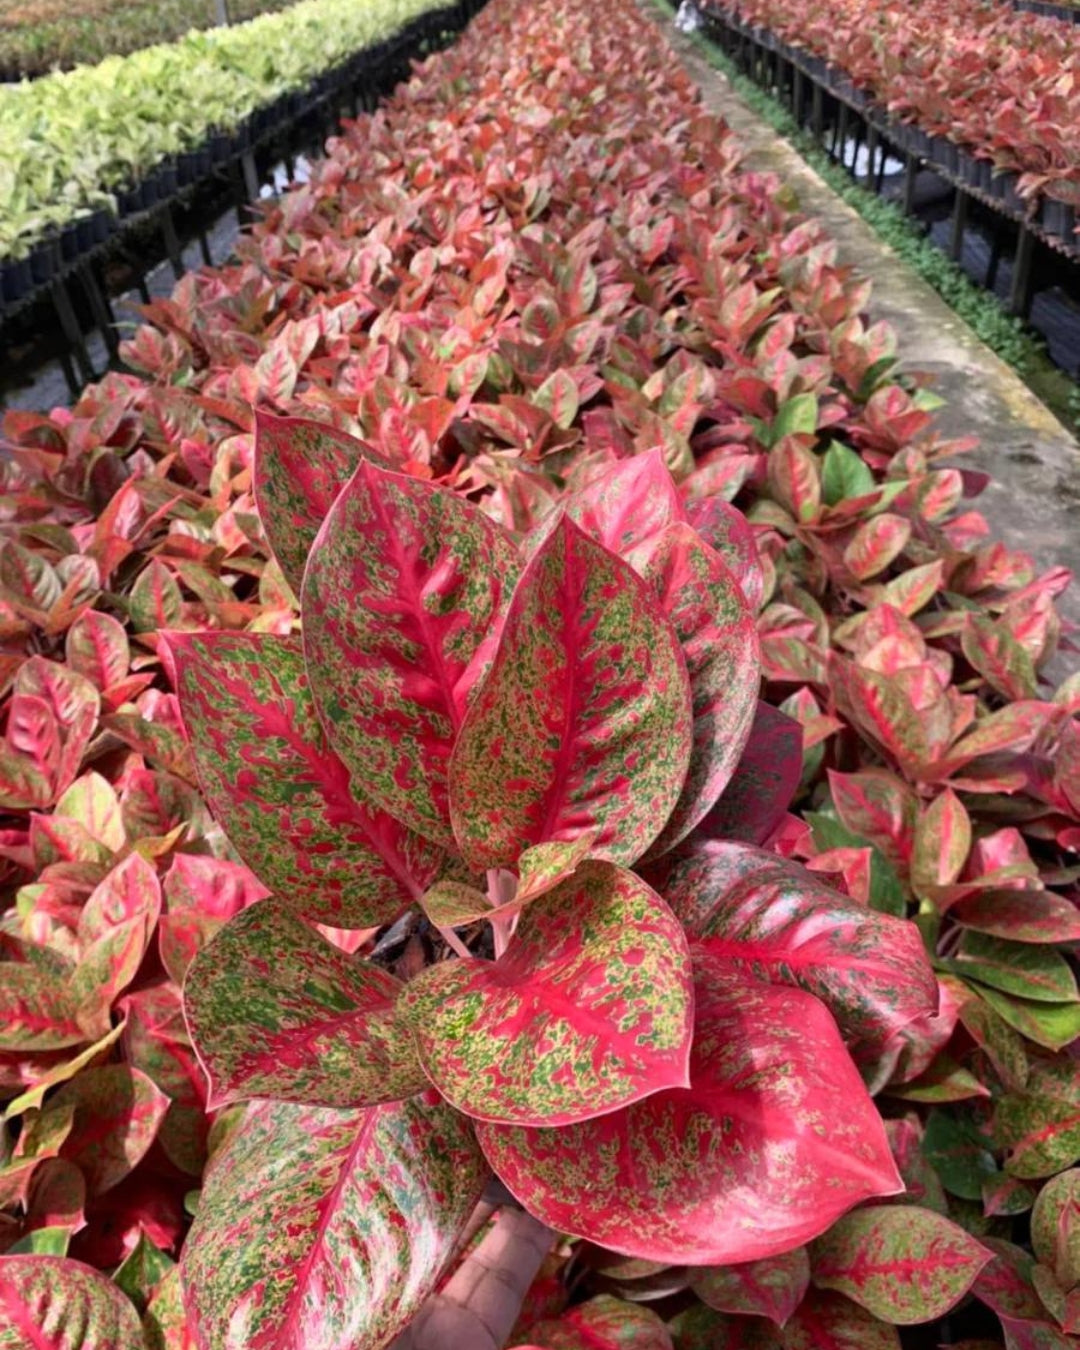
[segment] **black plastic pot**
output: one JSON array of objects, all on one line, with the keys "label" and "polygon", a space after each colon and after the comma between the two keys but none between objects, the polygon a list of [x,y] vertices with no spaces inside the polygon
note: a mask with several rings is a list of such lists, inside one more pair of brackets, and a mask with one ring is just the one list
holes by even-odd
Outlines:
[{"label": "black plastic pot", "polygon": [[166,200],[175,195],[179,186],[179,179],[177,165],[174,159],[168,159],[159,165],[154,176],[156,191],[159,200]]},{"label": "black plastic pot", "polygon": [[89,251],[97,241],[95,237],[94,217],[92,215],[78,219],[75,224],[77,239],[77,247],[80,254]]},{"label": "black plastic pot", "polygon": [[118,209],[122,219],[138,213],[143,207],[142,184],[136,184],[120,190],[116,193]]},{"label": "black plastic pot", "polygon": [[33,250],[29,259],[32,279],[35,285],[45,284],[55,275],[61,265],[59,239],[51,238],[40,241]]},{"label": "black plastic pot", "polygon": [[73,262],[79,255],[83,251],[79,241],[79,221],[71,221],[61,229],[59,242],[62,262]]},{"label": "black plastic pot", "polygon": [[32,290],[33,280],[29,258],[7,259],[0,267],[0,284],[4,301],[10,304],[20,300]]},{"label": "black plastic pot", "polygon": [[209,150],[211,161],[215,164],[222,163],[230,157],[232,146],[232,138],[227,134],[220,132],[213,132],[209,139]]},{"label": "black plastic pot", "polygon": [[102,243],[106,241],[112,233],[116,224],[116,218],[112,212],[104,208],[98,208],[90,218],[93,240],[95,244]]},{"label": "black plastic pot", "polygon": [[1057,237],[1072,246],[1075,242],[1075,214],[1072,205],[1056,199],[1047,197],[1042,200],[1042,224],[1047,233]]}]

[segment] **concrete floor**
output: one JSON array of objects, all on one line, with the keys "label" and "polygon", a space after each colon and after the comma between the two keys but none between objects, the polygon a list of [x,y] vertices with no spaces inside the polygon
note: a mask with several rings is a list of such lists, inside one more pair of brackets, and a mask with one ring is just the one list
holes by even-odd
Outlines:
[{"label": "concrete floor", "polygon": [[[675,29],[669,17],[643,0],[642,9],[662,26],[689,73],[701,87],[707,108],[727,120],[747,149],[750,168],[778,174],[793,191],[806,213],[822,219],[838,244],[842,258],[873,280],[871,317],[888,321],[897,332],[899,348],[909,367],[934,374],[937,393],[947,401],[936,417],[944,436],[978,436],[981,449],[963,456],[962,464],[991,474],[993,482],[973,505],[983,512],[996,536],[1010,546],[1027,550],[1042,568],[1058,565],[1070,566],[1080,579],[1080,445],[1009,367],[991,352],[928,285],[903,264],[854,210],[845,204],[792,148],[738,98],[725,75],[711,67],[692,40]],[[1080,580],[1058,602],[1061,613],[1080,627]],[[1080,667],[1080,658],[1069,653],[1056,659],[1051,674],[1057,679]]]}]

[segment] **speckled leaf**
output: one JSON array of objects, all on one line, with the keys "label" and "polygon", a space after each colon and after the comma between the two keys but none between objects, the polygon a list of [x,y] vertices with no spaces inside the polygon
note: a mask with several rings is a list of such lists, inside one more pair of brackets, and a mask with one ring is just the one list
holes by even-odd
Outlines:
[{"label": "speckled leaf", "polygon": [[562,1232],[584,1236],[613,1250],[648,1260],[706,1265],[761,1259],[787,1251],[823,1231],[851,1206],[872,1196],[894,1194],[902,1187],[880,1119],[824,1005],[801,991],[760,984],[705,955],[695,962],[696,1013],[690,1088],[664,1091],[620,1111],[558,1130],[477,1124],[478,1137],[498,1175],[529,1211]]},{"label": "speckled leaf", "polygon": [[818,1287],[833,1289],[856,1301],[880,1319],[900,1326],[934,1321],[958,1304],[992,1254],[959,1226],[936,1212],[908,1205],[880,1205],[849,1213],[811,1246],[812,1279]]},{"label": "speckled leaf", "polygon": [[210,856],[177,854],[163,882],[167,909],[159,921],[158,946],[162,962],[171,978],[182,985],[188,965],[227,919],[270,893],[246,866]]},{"label": "speckled leaf", "polygon": [[43,1255],[17,1256],[0,1256],[0,1346],[8,1350],[144,1350],[145,1343],[136,1309],[107,1276],[81,1263],[63,1257]]},{"label": "speckled leaf", "polygon": [[402,1099],[426,1087],[408,1032],[397,1023],[393,1005],[402,984],[384,969],[349,956],[330,944],[311,926],[276,902],[268,899],[246,909],[228,922],[194,960],[183,987],[187,1025],[210,1084],[209,1109],[259,1096],[331,1107],[367,1106]]},{"label": "speckled leaf", "polygon": [[160,1127],[157,1139],[171,1163],[189,1175],[201,1176],[206,1161],[208,1126],[205,1082],[184,1023],[180,989],[169,981],[142,987],[126,997],[121,1006],[126,1018],[123,1034],[123,1048],[126,1061],[148,1075],[170,1099],[170,1107]]},{"label": "speckled leaf", "polygon": [[686,517],[705,542],[720,554],[738,582],[751,608],[755,612],[760,608],[764,595],[764,575],[753,529],[742,513],[720,495],[693,499],[685,503]]},{"label": "speckled leaf", "polygon": [[442,854],[378,807],[367,805],[352,794],[348,769],[329,746],[310,694],[300,638],[222,632],[170,636],[169,644],[175,658],[182,711],[194,749],[202,788],[213,812],[248,865],[281,899],[306,917],[343,927],[363,927],[393,920],[437,873]]},{"label": "speckled leaf", "polygon": [[691,841],[710,839],[731,839],[755,845],[764,844],[783,818],[797,790],[802,772],[803,752],[803,735],[800,723],[766,703],[758,701],[749,737],[732,777],[714,806],[701,821],[691,836]]},{"label": "speckled leaf", "polygon": [[689,768],[681,793],[662,832],[650,849],[650,856],[658,856],[672,848],[694,828],[717,801],[732,777],[751,731],[760,681],[756,624],[740,588],[720,556],[700,540],[689,523],[671,525],[660,538],[644,572],[677,634],[690,678],[693,718],[692,746]]},{"label": "speckled leaf", "polygon": [[660,1317],[655,1312],[638,1304],[625,1301],[604,1293],[579,1304],[557,1318],[539,1321],[528,1328],[529,1347],[541,1347],[545,1350],[673,1350],[671,1336]]},{"label": "speckled leaf", "polygon": [[1031,1217],[1031,1240],[1036,1255],[1041,1262],[1052,1269],[1056,1279],[1063,1289],[1071,1289],[1080,1283],[1080,1169],[1073,1168],[1056,1176],[1046,1183],[1035,1202]]},{"label": "speckled leaf", "polygon": [[85,1071],[61,1087],[50,1100],[50,1106],[74,1104],[73,1128],[61,1148],[61,1155],[77,1164],[85,1175],[89,1192],[98,1195],[120,1182],[144,1156],[152,1144],[169,1105],[169,1099],[146,1075],[125,1063]]},{"label": "speckled leaf", "polygon": [[565,516],[558,521],[527,567],[511,603],[494,663],[470,707],[451,761],[451,804],[455,833],[468,862],[478,868],[511,864],[526,847],[549,841],[569,842],[587,830],[600,829],[592,852],[627,866],[641,856],[658,835],[680,795],[690,758],[692,728],[689,679],[675,633],[646,585],[630,567],[587,536]]},{"label": "speckled leaf", "polygon": [[407,984],[398,1005],[414,1031],[424,1069],[447,1100],[476,1119],[528,1125],[559,1125],[588,1119],[686,1081],[692,1022],[692,992],[689,956],[681,928],[661,899],[640,879],[608,862],[585,862],[573,876],[529,905],[507,952],[496,963],[477,959],[441,962]]},{"label": "speckled leaf", "polygon": [[1056,1174],[1080,1161],[1080,1075],[1075,1064],[1068,1060],[1034,1061],[1024,1091],[1006,1093],[997,1101],[994,1119],[994,1136],[999,1147],[1006,1149],[1005,1170],[1014,1176],[1024,1179],[1036,1179]]},{"label": "speckled leaf", "polygon": [[805,1296],[810,1276],[809,1258],[805,1247],[798,1247],[788,1252],[761,1260],[718,1267],[693,1268],[690,1272],[691,1289],[709,1306],[721,1312],[768,1318],[782,1328]]},{"label": "speckled leaf", "polygon": [[859,525],[843,553],[844,562],[853,575],[859,580],[865,580],[879,574],[895,560],[907,545],[911,534],[911,523],[905,518],[886,512],[871,518]]},{"label": "speckled leaf", "polygon": [[996,891],[983,891],[959,901],[950,909],[950,915],[967,928],[1009,940],[1030,943],[1068,943],[1080,940],[1080,908],[1070,899],[1051,891],[1001,889]]},{"label": "speckled leaf", "polygon": [[383,1346],[411,1318],[436,1281],[484,1185],[487,1172],[468,1121],[450,1107],[418,1099],[354,1111],[340,1111],[267,1101],[252,1103],[210,1165],[181,1265],[186,1307],[202,1350],[352,1350],[359,1345]]},{"label": "speckled leaf", "polygon": [[279,566],[294,592],[299,596],[306,560],[319,528],[337,497],[363,457],[388,468],[389,463],[358,440],[326,424],[300,418],[280,417],[260,411],[255,416],[254,494],[264,532]]},{"label": "speckled leaf", "polygon": [[811,1290],[784,1330],[783,1350],[901,1350],[900,1337],[895,1327],[879,1320],[859,1306],[841,1295],[825,1291]]},{"label": "speckled leaf", "polygon": [[53,1051],[82,1044],[89,1038],[78,1018],[78,999],[71,985],[72,964],[47,948],[35,948],[28,945],[24,949],[28,960],[0,962],[0,1051]]},{"label": "speckled leaf", "polygon": [[314,696],[334,750],[354,772],[359,792],[426,837],[445,845],[451,845],[447,780],[449,756],[473,689],[493,656],[499,617],[518,575],[518,555],[509,538],[480,509],[453,492],[375,468],[365,462],[340,494],[313,546],[303,585],[304,649]]},{"label": "speckled leaf", "polygon": [[591,830],[568,842],[557,841],[538,845],[525,851],[518,860],[518,882],[512,898],[495,908],[484,893],[465,883],[448,878],[440,879],[421,897],[421,903],[431,922],[444,926],[457,926],[481,920],[491,920],[495,914],[504,921],[520,911],[528,903],[551,890],[572,875],[589,854],[598,834],[598,830]]},{"label": "speckled leaf", "polygon": [[174,1266],[159,1283],[147,1308],[143,1323],[143,1327],[148,1350],[198,1350],[183,1307],[181,1282],[179,1268]]},{"label": "speckled leaf", "polygon": [[684,518],[685,512],[672,476],[665,464],[662,451],[656,449],[617,462],[585,486],[566,497],[567,514],[586,534],[620,557],[627,558],[643,551],[647,554],[670,525]]},{"label": "speckled leaf", "polygon": [[799,986],[823,999],[834,1013],[845,1036],[874,1046],[923,1015],[937,1011],[938,987],[914,923],[872,911],[823,885],[799,865],[740,843],[709,842],[676,863],[661,890],[687,928],[715,954],[760,978]]}]

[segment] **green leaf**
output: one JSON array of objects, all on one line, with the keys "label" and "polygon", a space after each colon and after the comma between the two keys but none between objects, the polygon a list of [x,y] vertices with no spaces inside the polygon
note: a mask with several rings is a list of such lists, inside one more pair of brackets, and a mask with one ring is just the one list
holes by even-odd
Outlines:
[{"label": "green leaf", "polygon": [[985,1179],[998,1173],[992,1150],[992,1140],[982,1136],[972,1118],[962,1111],[935,1108],[928,1113],[923,1142],[923,1154],[937,1172],[945,1189],[954,1196],[975,1201],[982,1199]]},{"label": "green leaf", "polygon": [[262,1100],[250,1106],[213,1159],[181,1261],[186,1305],[198,1344],[206,1350],[262,1345],[281,1350],[351,1350],[358,1345],[386,1345],[431,1292],[485,1183],[487,1171],[467,1120],[445,1104],[418,1099],[351,1112]]},{"label": "green leaf", "polygon": [[772,444],[774,445],[784,436],[794,434],[812,435],[817,431],[818,413],[818,398],[812,393],[803,393],[794,396],[781,404],[772,425]]},{"label": "green leaf", "polygon": [[994,1009],[1007,1023],[1036,1044],[1054,1051],[1062,1050],[1080,1035],[1080,1002],[1055,1004],[1015,998],[990,987],[971,984],[972,989]]},{"label": "green leaf", "polygon": [[847,1214],[811,1246],[812,1279],[818,1287],[832,1289],[854,1300],[880,1319],[900,1326],[934,1321],[956,1306],[992,1255],[957,1225],[934,1211],[903,1205],[881,1205]]},{"label": "green leaf", "polygon": [[970,931],[965,932],[954,958],[936,962],[939,968],[1017,997],[1038,1002],[1057,1003],[1076,1002],[1079,997],[1075,974],[1062,953],[1049,945],[1018,942]]},{"label": "green leaf", "polygon": [[65,1226],[36,1228],[7,1248],[6,1255],[39,1255],[66,1256],[71,1236],[70,1230]]},{"label": "green leaf", "polygon": [[871,493],[876,486],[872,471],[859,454],[841,442],[831,441],[823,458],[822,473],[823,494],[826,505],[833,506],[846,499],[860,497]]},{"label": "green leaf", "polygon": [[800,1247],[773,1257],[721,1267],[695,1267],[690,1269],[690,1287],[707,1306],[722,1312],[767,1318],[782,1328],[786,1324],[806,1293],[810,1277],[809,1258],[805,1247]]},{"label": "green leaf", "polygon": [[144,1313],[155,1291],[163,1279],[175,1266],[174,1260],[151,1241],[144,1230],[140,1230],[137,1242],[113,1275],[114,1282],[131,1300],[140,1313]]},{"label": "green leaf", "polygon": [[187,1025],[209,1080],[209,1109],[256,1097],[342,1108],[400,1100],[424,1089],[425,1083],[408,1032],[398,1023],[393,1004],[403,986],[388,971],[346,954],[326,941],[313,927],[272,900],[262,900],[233,917],[194,959],[183,987]]}]

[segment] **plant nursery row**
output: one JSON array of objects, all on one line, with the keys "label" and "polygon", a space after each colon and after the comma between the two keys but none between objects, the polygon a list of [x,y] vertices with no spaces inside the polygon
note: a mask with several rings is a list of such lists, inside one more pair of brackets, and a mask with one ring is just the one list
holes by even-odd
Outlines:
[{"label": "plant nursery row", "polygon": [[[112,54],[125,54],[153,44],[176,40],[192,29],[209,29],[218,23],[216,0],[13,0],[1,0],[0,5],[0,78],[15,79],[39,76],[56,67],[68,68],[77,64],[92,64]],[[291,0],[227,0],[227,11],[230,22],[242,22],[260,14],[286,8]]]},{"label": "plant nursery row", "polygon": [[115,214],[124,194],[163,162],[204,151],[214,137],[233,133],[258,112],[309,88],[313,81],[438,5],[426,0],[303,0],[286,10],[230,27],[190,33],[180,40],[20,84],[0,85],[0,260],[25,257],[37,243],[98,212]]},{"label": "plant nursery row", "polygon": [[1079,1344],[1080,1000],[1071,956],[1080,934],[1080,677],[1053,688],[1044,671],[1071,638],[1054,605],[1070,578],[993,539],[974,502],[988,479],[934,429],[935,394],[866,310],[871,290],[771,176],[744,168],[738,143],[631,0],[493,0],[453,48],[426,61],[383,109],[345,125],[308,181],[267,207],[230,266],[186,276],[123,348],[132,374],[111,374],[68,409],[5,416],[0,559],[0,861],[8,904],[0,928],[0,1342],[100,1350],[380,1350],[408,1325],[475,1242],[474,1209],[493,1174],[550,1236],[550,1251],[508,1342],[524,1348],[899,1350],[901,1328],[925,1324],[928,1343],[1064,1350]]},{"label": "plant nursery row", "polygon": [[894,118],[962,148],[999,174],[1017,175],[1016,190],[1032,211],[1044,197],[1080,206],[1080,55],[1072,23],[1016,11],[1002,0],[981,0],[971,5],[957,5],[951,0],[875,0],[868,5],[816,0],[790,5],[771,0],[710,0],[706,8],[727,11],[809,53],[820,69],[844,78]]}]

